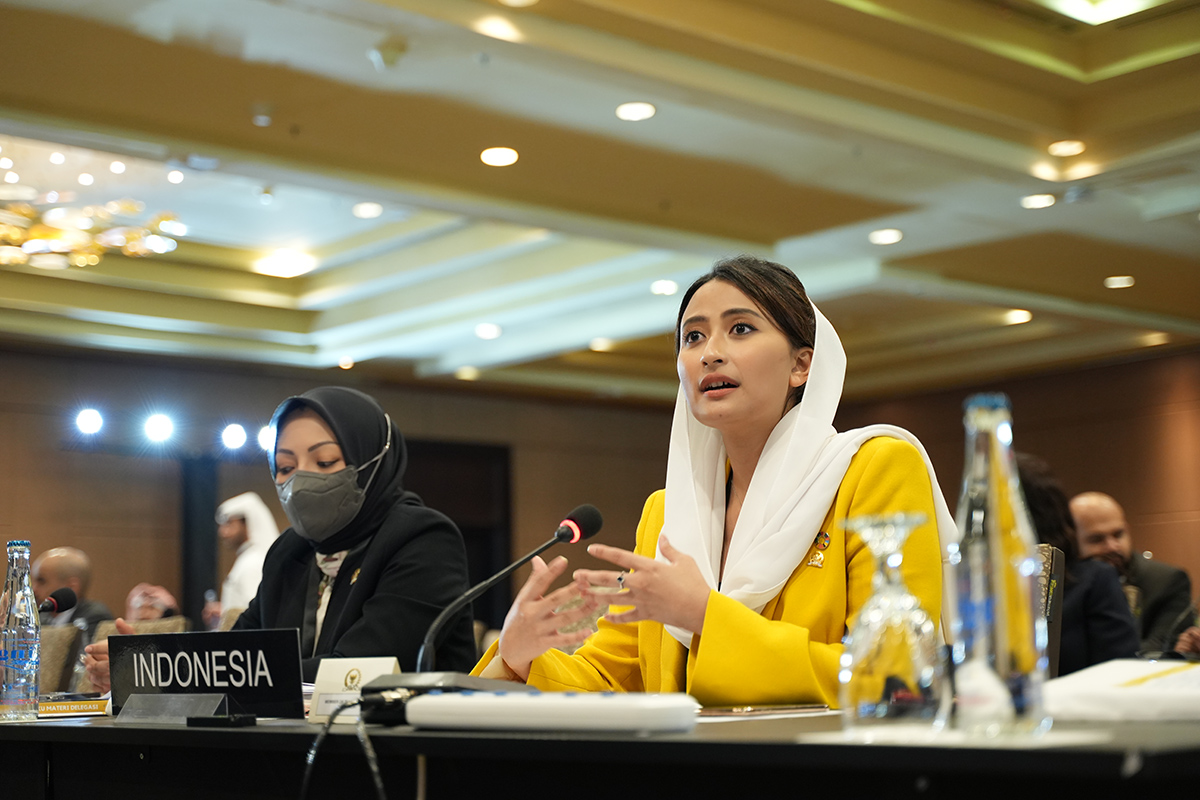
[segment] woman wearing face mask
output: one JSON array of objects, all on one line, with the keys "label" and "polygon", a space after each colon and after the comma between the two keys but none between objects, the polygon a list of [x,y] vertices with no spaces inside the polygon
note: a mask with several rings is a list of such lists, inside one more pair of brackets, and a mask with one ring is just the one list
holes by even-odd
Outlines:
[{"label": "woman wearing face mask", "polygon": [[[300,631],[303,680],[312,682],[322,657],[396,656],[405,672],[415,669],[417,652],[429,625],[442,609],[468,588],[466,556],[460,532],[445,515],[424,506],[418,496],[401,488],[407,452],[399,430],[374,399],[353,389],[325,386],[285,400],[271,417],[277,440],[269,459],[279,498],[292,525],[270,546],[257,594],[232,629],[295,628]],[[448,627],[437,647],[436,662],[442,670],[467,670],[475,660],[475,648],[469,608]],[[97,687],[107,686],[107,645],[95,645],[88,667]]]},{"label": "woman wearing face mask", "polygon": [[[576,570],[572,584],[547,594],[551,582],[566,570],[566,560],[535,561],[532,575],[517,596],[498,641],[476,667],[476,674],[525,682],[545,690],[688,692],[705,705],[817,702],[837,706],[839,661],[847,628],[872,591],[873,560],[861,540],[843,529],[847,517],[917,511],[929,519],[908,538],[901,570],[909,588],[934,620],[941,614],[940,534],[953,537],[954,525],[922,447],[910,433],[885,425],[836,434],[832,426],[844,378],[845,356],[834,329],[809,301],[795,274],[780,265],[744,256],[721,262],[693,284],[682,300],[675,334],[680,385],[670,442],[666,487],[646,501],[634,551],[594,544],[588,551],[622,570]],[[559,630],[609,600],[622,611],[607,614],[598,632],[571,656],[553,648],[580,643],[589,632],[563,634]],[[555,614],[555,609],[581,594],[585,602],[573,611]],[[619,600],[593,590],[620,590]]]}]

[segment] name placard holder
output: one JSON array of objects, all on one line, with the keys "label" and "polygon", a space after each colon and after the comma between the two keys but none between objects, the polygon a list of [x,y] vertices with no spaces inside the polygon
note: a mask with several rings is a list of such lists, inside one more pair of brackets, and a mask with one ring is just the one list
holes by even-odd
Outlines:
[{"label": "name placard holder", "polygon": [[189,717],[224,717],[229,715],[228,700],[225,694],[133,694],[128,697],[114,721],[118,724],[152,724],[185,725]]},{"label": "name placard holder", "polygon": [[[132,699],[139,713],[179,719],[175,704],[188,705],[196,697],[229,698],[223,712],[204,709],[208,699],[182,717],[231,716],[234,711],[269,717],[303,718],[299,633],[294,629],[123,635],[109,637],[113,712],[121,712]],[[179,700],[147,700],[144,696],[184,698]]]}]

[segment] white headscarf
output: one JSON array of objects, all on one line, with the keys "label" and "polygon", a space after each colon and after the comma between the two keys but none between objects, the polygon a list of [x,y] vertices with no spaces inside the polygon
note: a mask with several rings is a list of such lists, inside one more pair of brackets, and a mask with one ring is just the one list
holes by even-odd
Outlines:
[{"label": "white headscarf", "polygon": [[[933,490],[937,525],[943,553],[948,542],[957,541],[957,528],[939,488],[934,469],[921,443],[908,430],[878,424],[837,434],[832,424],[843,389],[846,359],[839,337],[823,314],[813,305],[816,322],[815,347],[802,401],[787,412],[773,430],[758,461],[736,523],[719,588],[718,579],[724,535],[726,484],[726,453],[721,433],[700,423],[691,413],[682,384],[678,393],[669,448],[665,500],[665,517],[662,532],[676,549],[694,558],[710,587],[760,612],[781,590],[809,550],[831,506],[852,458],[865,441],[881,435],[912,442],[924,459]],[[690,647],[693,632],[667,625],[668,631],[686,647]],[[665,561],[660,549],[656,558]]]},{"label": "white headscarf", "polygon": [[238,517],[244,518],[247,530],[248,544],[268,547],[280,535],[273,515],[260,496],[253,492],[246,492],[227,500],[218,507],[215,520],[220,524]]}]

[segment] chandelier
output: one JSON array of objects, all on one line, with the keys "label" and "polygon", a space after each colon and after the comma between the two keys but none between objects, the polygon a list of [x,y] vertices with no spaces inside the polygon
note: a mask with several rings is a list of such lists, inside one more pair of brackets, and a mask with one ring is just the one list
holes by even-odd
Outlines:
[{"label": "chandelier", "polygon": [[177,243],[173,236],[185,236],[187,229],[172,212],[159,212],[142,225],[134,221],[144,210],[144,203],[128,198],[111,201],[102,205],[70,206],[74,196],[70,193],[49,192],[30,201],[11,202],[0,209],[0,266],[23,265],[54,270],[98,265],[106,253],[117,251],[128,257],[142,257],[168,253],[176,249]]}]

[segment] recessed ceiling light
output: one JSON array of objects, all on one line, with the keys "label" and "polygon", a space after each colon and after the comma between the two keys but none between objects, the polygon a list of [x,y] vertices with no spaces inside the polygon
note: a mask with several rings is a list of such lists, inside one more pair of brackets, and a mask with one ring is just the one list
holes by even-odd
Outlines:
[{"label": "recessed ceiling light", "polygon": [[371,219],[379,217],[382,213],[383,209],[382,205],[376,202],[365,201],[357,203],[353,206],[352,211],[353,215],[360,219]]},{"label": "recessed ceiling light", "polygon": [[874,230],[868,234],[868,239],[870,243],[877,245],[889,245],[897,243],[903,239],[903,233],[899,230],[893,228]]},{"label": "recessed ceiling light", "polygon": [[477,380],[480,376],[480,370],[476,367],[467,365],[457,368],[454,373],[455,377],[460,380],[469,381]]},{"label": "recessed ceiling light", "polygon": [[1040,209],[1047,208],[1054,205],[1056,201],[1055,195],[1049,194],[1033,194],[1021,198],[1020,205],[1026,209]]},{"label": "recessed ceiling light", "polygon": [[65,163],[65,155],[60,152],[53,152],[49,157],[49,159],[52,164],[59,165]]},{"label": "recessed ceiling light", "polygon": [[91,174],[87,173],[81,173],[78,177],[78,181],[80,185],[87,186],[91,186],[94,182],[94,178]]},{"label": "recessed ceiling light", "polygon": [[229,425],[224,428],[221,434],[221,440],[225,447],[229,449],[237,449],[243,446],[246,442],[248,437],[245,429],[242,425],[234,423]]},{"label": "recessed ceiling light", "polygon": [[1048,146],[1047,150],[1050,155],[1057,157],[1069,157],[1082,154],[1086,149],[1085,145],[1082,141],[1074,140],[1061,140],[1053,143]]},{"label": "recessed ceiling light", "polygon": [[257,435],[257,441],[261,449],[268,452],[273,449],[275,441],[275,429],[268,425],[261,428]]},{"label": "recessed ceiling light", "polygon": [[8,171],[5,175],[4,179],[6,183],[13,184],[17,184],[20,178],[18,174],[12,171]]},{"label": "recessed ceiling light", "polygon": [[12,167],[14,163],[11,158],[6,157],[2,157],[0,160],[0,169],[8,169]]},{"label": "recessed ceiling light", "polygon": [[126,166],[123,162],[119,161],[112,161],[109,168],[113,174],[121,174],[125,172]]},{"label": "recessed ceiling light", "polygon": [[656,108],[653,104],[646,102],[629,102],[619,105],[616,109],[616,115],[619,119],[627,121],[640,121],[648,119],[654,116],[656,112]]},{"label": "recessed ceiling light", "polygon": [[1112,289],[1128,288],[1134,286],[1135,282],[1134,276],[1124,275],[1106,277],[1103,282],[1105,287]]},{"label": "recessed ceiling light", "polygon": [[1005,325],[1013,325],[1026,323],[1032,320],[1033,315],[1030,311],[1022,309],[1013,309],[1005,313],[1004,318]]},{"label": "recessed ceiling light", "polygon": [[181,183],[184,179],[184,174],[178,170],[173,170],[168,173],[167,178],[170,183],[175,184]]},{"label": "recessed ceiling light", "polygon": [[516,150],[508,147],[491,147],[482,151],[480,157],[481,161],[489,166],[502,167],[511,165],[517,162],[519,155]]},{"label": "recessed ceiling light", "polygon": [[254,263],[254,270],[258,273],[275,277],[290,278],[305,274],[312,271],[317,265],[316,258],[307,253],[287,248],[281,248],[269,255],[260,259]]},{"label": "recessed ceiling light", "polygon": [[1030,174],[1038,179],[1049,181],[1057,181],[1060,177],[1060,173],[1058,169],[1055,165],[1045,162],[1039,162],[1034,164],[1030,168]]},{"label": "recessed ceiling light", "polygon": [[540,0],[499,0],[504,5],[515,8],[523,8],[535,5]]},{"label": "recessed ceiling light", "polygon": [[663,279],[654,281],[651,285],[650,290],[652,294],[663,296],[667,296],[674,295],[678,290],[678,284],[672,280]]},{"label": "recessed ceiling light", "polygon": [[612,350],[615,344],[612,339],[604,337],[596,337],[591,340],[589,344],[589,349],[596,352],[608,352]]},{"label": "recessed ceiling light", "polygon": [[263,113],[257,113],[252,116],[252,124],[257,127],[269,127],[272,123],[272,118],[269,114]]},{"label": "recessed ceiling light", "polygon": [[337,363],[339,367],[344,370],[348,370],[354,367],[355,363],[353,359],[349,356],[342,356]]},{"label": "recessed ceiling light", "polygon": [[502,329],[498,324],[492,323],[478,323],[474,329],[474,333],[478,338],[486,340],[493,340],[499,338],[502,334]]},{"label": "recessed ceiling light", "polygon": [[471,27],[478,33],[494,38],[511,42],[520,42],[525,38],[520,30],[507,19],[499,16],[487,16],[476,21]]}]

